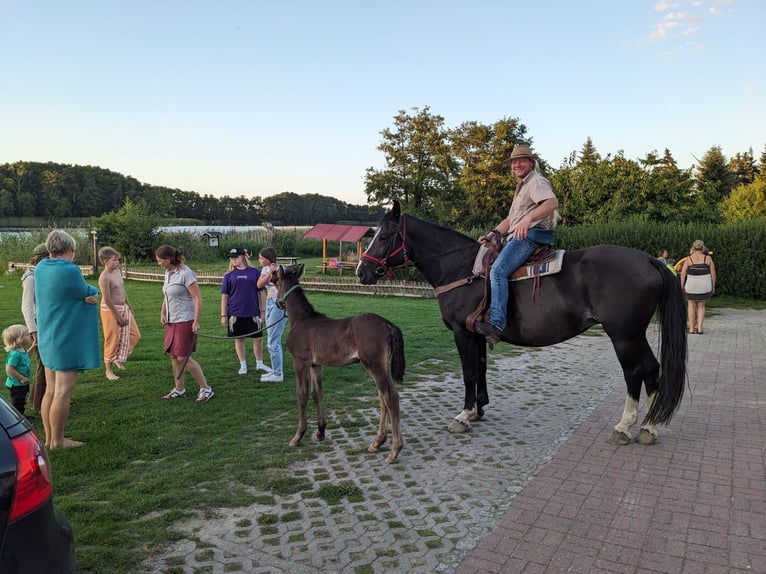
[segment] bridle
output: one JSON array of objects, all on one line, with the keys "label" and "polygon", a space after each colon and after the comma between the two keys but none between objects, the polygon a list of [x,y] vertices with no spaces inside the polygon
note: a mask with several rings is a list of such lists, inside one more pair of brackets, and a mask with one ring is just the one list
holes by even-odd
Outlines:
[{"label": "bridle", "polygon": [[281,296],[277,298],[276,304],[278,308],[283,310],[286,309],[286,300],[289,295],[295,291],[302,288],[300,284],[301,283],[297,283],[291,287]]},{"label": "bridle", "polygon": [[[381,276],[385,275],[390,279],[395,271],[408,266],[410,262],[405,246],[406,232],[406,219],[402,214],[396,227],[396,234],[392,240],[392,247],[388,254],[381,258],[377,258],[365,252],[362,255],[362,259],[370,261],[378,265],[375,270],[376,275]],[[389,260],[400,253],[403,255],[403,263],[399,265],[389,265]],[[401,242],[397,248],[395,245],[398,238]]]}]

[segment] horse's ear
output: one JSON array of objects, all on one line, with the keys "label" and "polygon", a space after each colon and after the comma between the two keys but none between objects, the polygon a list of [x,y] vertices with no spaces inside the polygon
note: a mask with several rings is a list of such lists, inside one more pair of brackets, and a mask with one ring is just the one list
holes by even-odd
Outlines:
[{"label": "horse's ear", "polygon": [[302,263],[301,263],[296,266],[297,268],[297,277],[299,280],[302,276],[305,270],[305,265]]},{"label": "horse's ear", "polygon": [[391,216],[394,218],[400,218],[401,208],[400,204],[398,200],[394,200],[394,202],[391,211]]}]

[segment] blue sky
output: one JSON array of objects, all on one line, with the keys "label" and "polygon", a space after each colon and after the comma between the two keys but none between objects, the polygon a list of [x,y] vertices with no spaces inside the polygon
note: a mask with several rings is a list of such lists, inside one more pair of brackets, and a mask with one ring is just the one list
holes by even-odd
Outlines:
[{"label": "blue sky", "polygon": [[668,148],[681,167],[689,167],[712,146],[720,146],[727,157],[752,148],[757,160],[766,145],[766,3],[762,0],[568,0],[535,2],[474,0],[299,1],[91,0],[0,0],[3,25],[0,42],[3,71],[0,89],[0,162],[38,161],[100,166],[152,184],[219,196],[269,196],[279,192],[316,193],[363,205],[365,169],[385,167],[384,155],[376,149],[398,111],[429,107],[432,114],[444,116],[447,128],[472,120],[487,124],[515,116],[527,127],[536,151],[555,168],[590,137],[602,156],[622,151],[631,160]]}]

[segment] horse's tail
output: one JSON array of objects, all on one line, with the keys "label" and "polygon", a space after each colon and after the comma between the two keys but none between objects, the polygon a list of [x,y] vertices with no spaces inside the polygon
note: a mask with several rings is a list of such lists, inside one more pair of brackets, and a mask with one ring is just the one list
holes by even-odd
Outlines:
[{"label": "horse's tail", "polygon": [[679,407],[687,380],[687,307],[678,278],[660,261],[652,257],[651,262],[658,270],[663,278],[663,292],[657,308],[661,330],[660,363],[659,387],[652,405],[644,420],[644,423],[657,424],[668,424]]},{"label": "horse's tail", "polygon": [[402,331],[394,323],[389,323],[388,330],[388,336],[389,350],[391,354],[391,376],[394,381],[399,383],[403,381],[406,366],[404,350],[404,343]]}]

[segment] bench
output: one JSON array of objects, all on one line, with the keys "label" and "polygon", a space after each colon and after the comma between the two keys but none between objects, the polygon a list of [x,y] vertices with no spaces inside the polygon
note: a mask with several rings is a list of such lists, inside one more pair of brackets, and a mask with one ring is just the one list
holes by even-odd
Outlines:
[{"label": "bench", "polygon": [[283,265],[294,265],[298,263],[300,258],[299,256],[285,256],[281,257],[277,257],[277,263]]}]

